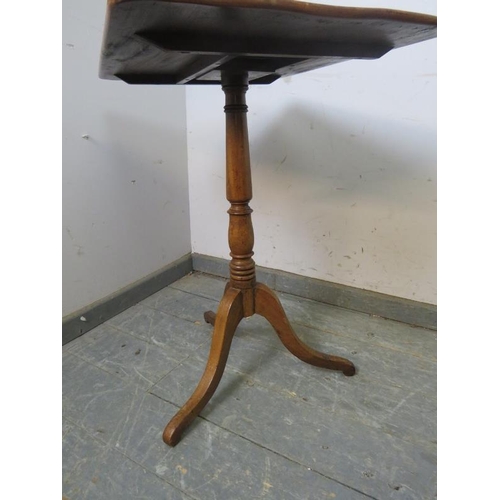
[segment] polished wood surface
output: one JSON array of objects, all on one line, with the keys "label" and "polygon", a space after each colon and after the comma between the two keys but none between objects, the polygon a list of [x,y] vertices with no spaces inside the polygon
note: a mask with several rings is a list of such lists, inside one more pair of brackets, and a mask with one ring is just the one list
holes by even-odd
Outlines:
[{"label": "polished wood surface", "polygon": [[204,373],[196,389],[190,398],[164,429],[163,436],[164,442],[174,447],[179,441],[185,428],[191,423],[206,405],[214,393],[222,377],[226,364],[232,339],[236,329],[243,316],[243,297],[241,291],[235,288],[231,288],[226,291],[218,309],[216,325],[214,330],[209,357]]},{"label": "polished wood surface", "polygon": [[273,327],[286,348],[299,359],[314,366],[341,371],[347,376],[355,375],[355,367],[349,360],[319,352],[309,347],[297,337],[276,294],[268,287],[255,281],[255,264],[252,258],[254,239],[249,203],[252,197],[252,190],[247,122],[247,107],[245,97],[248,87],[248,74],[244,71],[239,73],[222,73],[222,86],[226,99],[224,110],[226,115],[226,197],[230,204],[228,240],[232,259],[230,263],[230,279],[216,314],[210,311],[205,313],[205,320],[214,326],[214,330],[211,348],[205,371],[197,387],[191,397],[167,425],[163,434],[163,439],[169,446],[175,446],[179,441],[183,432],[209,401],[220,381],[225,367],[232,339],[238,324],[243,318],[258,314],[266,318]]},{"label": "polished wood surface", "polygon": [[352,59],[377,59],[392,49],[434,38],[437,32],[437,22],[434,16],[394,10],[329,6],[289,0],[109,0],[101,57],[100,76],[107,79],[120,79],[133,84],[220,84],[222,71],[248,71],[250,84],[269,84],[282,77],[291,75]]},{"label": "polished wood surface", "polygon": [[344,375],[351,376],[355,374],[355,365],[347,359],[322,353],[313,349],[308,346],[297,337],[276,294],[268,287],[262,284],[257,284],[255,288],[255,312],[268,320],[275,330],[284,346],[295,356],[301,360],[311,365],[333,370],[342,371]]}]

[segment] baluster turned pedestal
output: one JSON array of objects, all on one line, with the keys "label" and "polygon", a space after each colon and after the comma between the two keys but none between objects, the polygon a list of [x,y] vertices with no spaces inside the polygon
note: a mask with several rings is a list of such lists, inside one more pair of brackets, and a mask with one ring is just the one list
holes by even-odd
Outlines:
[{"label": "baluster turned pedestal", "polygon": [[205,371],[194,393],[167,425],[163,434],[163,439],[169,446],[175,446],[179,441],[184,430],[202,410],[215,392],[224,371],[233,336],[238,325],[242,318],[258,314],[266,318],[274,328],[283,344],[290,352],[303,361],[312,365],[343,372],[347,376],[355,375],[355,367],[349,360],[339,357],[327,355],[312,349],[302,342],[295,334],[275,293],[265,285],[256,282],[253,252],[254,237],[249,203],[252,197],[251,175],[245,95],[248,88],[248,76],[246,72],[236,73],[222,72],[222,88],[226,97],[226,168],[227,198],[230,203],[229,214],[229,245],[232,259],[230,263],[230,279],[216,314],[210,311],[205,313],[205,320],[214,326],[211,348]]}]

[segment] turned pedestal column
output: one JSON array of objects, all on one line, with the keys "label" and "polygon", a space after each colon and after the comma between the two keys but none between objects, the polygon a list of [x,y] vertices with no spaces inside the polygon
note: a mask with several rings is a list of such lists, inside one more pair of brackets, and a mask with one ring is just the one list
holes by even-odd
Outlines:
[{"label": "turned pedestal column", "polygon": [[339,371],[348,376],[354,375],[355,367],[348,359],[324,354],[312,349],[305,344],[296,336],[276,295],[270,288],[256,282],[253,254],[254,235],[251,216],[252,210],[249,205],[252,195],[251,173],[247,122],[246,118],[247,108],[245,96],[248,89],[248,76],[246,72],[222,72],[222,88],[225,94],[226,102],[224,110],[226,114],[226,195],[230,204],[229,217],[230,278],[216,314],[210,311],[205,313],[205,319],[214,326],[211,348],[205,371],[196,389],[190,398],[167,425],[163,434],[163,440],[172,447],[178,443],[184,430],[203,409],[214,393],[221,379],[226,363],[234,333],[242,318],[258,314],[266,318],[274,328],[285,347],[298,358],[312,365]]}]

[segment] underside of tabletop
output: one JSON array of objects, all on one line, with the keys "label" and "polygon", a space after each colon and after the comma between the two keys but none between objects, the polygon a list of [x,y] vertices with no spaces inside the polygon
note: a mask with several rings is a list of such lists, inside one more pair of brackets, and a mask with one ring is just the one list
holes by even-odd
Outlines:
[{"label": "underside of tabletop", "polygon": [[280,78],[352,59],[377,59],[393,49],[437,37],[437,22],[434,16],[391,10],[326,6],[290,0],[276,0],[272,2],[264,0],[109,0],[101,57],[100,77],[106,79],[119,79],[132,84],[220,84],[222,71],[248,71],[250,84],[269,84]]}]

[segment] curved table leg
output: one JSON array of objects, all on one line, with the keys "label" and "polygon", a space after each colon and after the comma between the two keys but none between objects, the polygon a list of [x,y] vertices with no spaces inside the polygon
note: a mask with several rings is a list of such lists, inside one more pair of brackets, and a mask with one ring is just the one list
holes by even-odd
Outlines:
[{"label": "curved table leg", "polygon": [[205,322],[211,324],[214,328],[215,326],[216,314],[215,312],[210,310],[205,312],[204,315]]},{"label": "curved table leg", "polygon": [[196,417],[202,410],[215,392],[224,371],[232,339],[235,331],[243,316],[243,309],[242,292],[234,288],[229,288],[225,292],[217,312],[217,320],[213,335],[209,358],[203,375],[197,387],[190,398],[166,426],[162,438],[167,445],[174,446],[178,443],[184,430]]},{"label": "curved table leg", "polygon": [[258,283],[255,288],[255,312],[267,319],[276,331],[283,345],[294,355],[303,361],[312,365],[329,369],[334,370],[342,371],[344,375],[351,376],[355,374],[355,368],[353,363],[347,359],[331,355],[324,354],[309,347],[299,339],[293,330],[287,318],[284,310],[276,294],[269,288],[265,285]]},{"label": "curved table leg", "polygon": [[[210,310],[205,312],[204,315],[205,322],[210,324],[215,327],[216,312]],[[230,283],[228,282],[225,287],[224,294],[225,294],[230,287]]]}]

